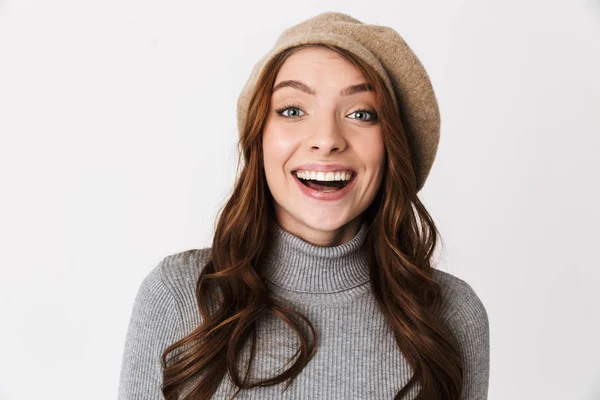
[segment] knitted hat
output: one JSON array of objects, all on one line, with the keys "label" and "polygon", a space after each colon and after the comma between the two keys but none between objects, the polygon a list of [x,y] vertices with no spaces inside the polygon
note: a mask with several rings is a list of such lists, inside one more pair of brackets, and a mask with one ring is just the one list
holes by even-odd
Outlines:
[{"label": "knitted hat", "polygon": [[241,136],[246,120],[250,100],[254,92],[257,81],[264,67],[272,58],[285,49],[301,44],[315,44],[322,43],[338,46],[354,54],[371,66],[382,78],[391,95],[395,105],[399,110],[416,164],[417,190],[422,188],[434,161],[439,141],[440,129],[440,116],[437,101],[428,74],[417,57],[397,32],[390,27],[366,24],[348,15],[337,12],[325,12],[291,27],[287,29],[280,35],[273,48],[256,63],[238,99],[237,108],[238,131]]}]

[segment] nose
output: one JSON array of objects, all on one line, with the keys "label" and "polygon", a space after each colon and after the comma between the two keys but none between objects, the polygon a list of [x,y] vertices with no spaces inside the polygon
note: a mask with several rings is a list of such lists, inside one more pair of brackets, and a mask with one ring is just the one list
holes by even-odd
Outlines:
[{"label": "nose", "polygon": [[336,118],[326,118],[318,120],[312,134],[308,140],[308,144],[313,152],[318,152],[324,155],[327,155],[336,151],[341,152],[346,148],[347,143],[339,123]]}]

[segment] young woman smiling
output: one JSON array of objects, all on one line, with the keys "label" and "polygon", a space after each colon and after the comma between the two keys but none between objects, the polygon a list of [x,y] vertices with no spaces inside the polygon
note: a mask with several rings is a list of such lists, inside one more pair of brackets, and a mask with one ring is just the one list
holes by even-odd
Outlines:
[{"label": "young woman smiling", "polygon": [[486,310],[473,288],[462,279],[434,268],[432,257],[440,233],[417,195],[424,183],[433,162],[439,138],[439,113],[427,73],[403,40],[390,28],[365,24],[345,14],[331,12],[318,15],[283,32],[274,48],[257,63],[238,100],[239,144],[244,163],[231,196],[221,212],[211,247],[167,255],[140,285],[125,345],[119,393],[121,399],[347,399],[487,399],[489,368],[489,325]]}]

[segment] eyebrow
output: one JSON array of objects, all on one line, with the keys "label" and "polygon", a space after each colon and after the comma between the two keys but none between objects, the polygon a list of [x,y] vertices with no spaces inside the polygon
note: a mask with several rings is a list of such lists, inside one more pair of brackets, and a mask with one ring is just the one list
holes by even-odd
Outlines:
[{"label": "eyebrow", "polygon": [[[289,87],[297,89],[311,95],[315,95],[317,94],[315,90],[306,84],[300,81],[294,80],[284,80],[277,84],[273,89],[273,93],[279,89],[286,87]],[[348,96],[357,93],[367,91],[374,91],[373,86],[369,83],[360,83],[362,84],[353,85],[340,90],[340,96]]]}]

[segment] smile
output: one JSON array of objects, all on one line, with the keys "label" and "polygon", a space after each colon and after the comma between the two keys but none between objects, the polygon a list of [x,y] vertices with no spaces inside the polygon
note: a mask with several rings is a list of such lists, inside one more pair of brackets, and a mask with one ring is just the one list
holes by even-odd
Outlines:
[{"label": "smile", "polygon": [[357,174],[355,172],[351,172],[351,177],[349,173],[345,176],[331,176],[319,175],[317,176],[303,173],[297,174],[297,171],[293,171],[292,174],[302,193],[308,197],[319,200],[329,200],[329,201],[342,199],[351,190],[355,183]]}]

